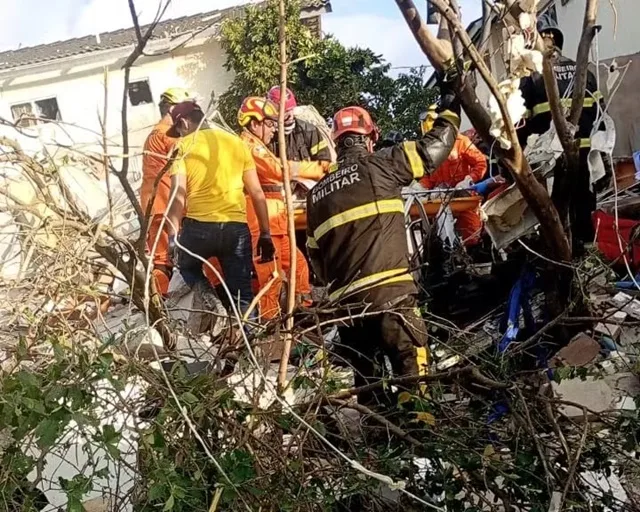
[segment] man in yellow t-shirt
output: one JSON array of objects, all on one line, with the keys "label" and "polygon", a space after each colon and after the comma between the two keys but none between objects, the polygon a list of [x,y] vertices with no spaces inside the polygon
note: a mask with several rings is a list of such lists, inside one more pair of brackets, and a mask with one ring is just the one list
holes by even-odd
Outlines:
[{"label": "man in yellow t-shirt", "polygon": [[[253,299],[251,276],[253,267],[251,237],[247,222],[245,191],[250,198],[256,211],[260,228],[257,250],[263,261],[272,261],[274,257],[274,246],[271,238],[266,200],[256,172],[254,160],[249,150],[239,137],[217,128],[209,128],[204,120],[204,113],[195,102],[189,101],[176,105],[171,112],[174,134],[182,138],[178,143],[175,161],[170,172],[172,177],[171,207],[168,214],[170,245],[175,246],[175,236],[181,225],[179,242],[186,250],[179,251],[177,265],[186,283],[191,286],[206,280],[202,270],[203,262],[189,253],[193,253],[206,260],[213,257],[218,258],[226,284],[243,314],[247,310]],[[181,219],[186,204],[185,219]]]}]

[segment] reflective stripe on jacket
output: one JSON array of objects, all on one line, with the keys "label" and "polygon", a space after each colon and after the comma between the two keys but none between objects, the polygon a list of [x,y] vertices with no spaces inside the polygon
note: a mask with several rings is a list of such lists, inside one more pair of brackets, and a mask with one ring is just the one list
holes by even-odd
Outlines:
[{"label": "reflective stripe on jacket", "polygon": [[[297,118],[293,132],[285,136],[287,152],[287,159],[291,161],[301,161],[332,162],[331,154],[327,140],[322,135],[319,129],[311,123]],[[273,142],[268,146],[275,155],[279,155],[277,135]]]},{"label": "reflective stripe on jacket", "polygon": [[434,170],[445,160],[453,146],[460,120],[454,113],[445,112],[438,119],[433,129],[421,140],[401,143],[370,155],[362,145],[341,152],[336,170],[327,175],[312,189],[307,198],[307,245],[313,268],[319,278],[329,286],[330,298],[334,301],[353,304],[369,303],[380,308],[391,299],[416,292],[417,288],[410,274],[401,189]]},{"label": "reflective stripe on jacket", "polygon": [[[548,98],[542,75],[535,72],[532,76],[522,79],[520,87],[527,111],[522,125],[518,130],[518,135],[521,143],[525,148],[528,137],[532,134],[542,134],[549,130],[552,120]],[[578,125],[576,136],[580,141],[580,148],[590,148],[590,137],[597,115],[598,105],[602,100],[602,94],[598,91],[596,79],[592,72],[588,70],[586,89],[583,104],[583,110]],[[555,62],[554,69],[562,105],[568,113],[572,105],[572,94],[575,81],[576,63],[567,57],[561,56]]]}]

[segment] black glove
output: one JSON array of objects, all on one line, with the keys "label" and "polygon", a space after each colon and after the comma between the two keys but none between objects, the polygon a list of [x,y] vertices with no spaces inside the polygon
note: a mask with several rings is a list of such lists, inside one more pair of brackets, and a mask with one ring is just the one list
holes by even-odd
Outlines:
[{"label": "black glove", "polygon": [[440,92],[440,99],[438,107],[438,113],[449,110],[459,115],[461,111],[460,107],[460,103],[454,88],[455,76],[453,76],[438,74],[437,78],[437,82]]},{"label": "black glove", "polygon": [[258,241],[257,248],[257,253],[260,258],[260,263],[264,263],[269,262],[274,260],[275,248],[270,234],[261,234]]}]

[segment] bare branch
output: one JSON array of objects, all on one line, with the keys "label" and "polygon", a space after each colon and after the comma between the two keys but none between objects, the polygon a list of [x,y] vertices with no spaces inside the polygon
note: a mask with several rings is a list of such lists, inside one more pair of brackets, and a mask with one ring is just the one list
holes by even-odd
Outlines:
[{"label": "bare branch", "polygon": [[596,19],[598,7],[598,0],[588,0],[585,9],[585,13],[581,38],[578,49],[577,58],[577,65],[572,100],[572,105],[569,117],[569,122],[574,125],[577,125],[582,113],[584,102],[584,98],[587,82],[588,65],[590,48],[596,33]]},{"label": "bare branch", "polygon": [[158,13],[143,35],[140,28],[137,14],[135,10],[134,0],[128,0],[129,8],[136,33],[137,43],[133,51],[127,58],[123,65],[124,75],[124,87],[122,100],[121,121],[122,142],[123,150],[123,157],[121,170],[116,174],[122,185],[137,214],[140,226],[144,221],[143,214],[138,199],[127,178],[129,167],[130,149],[129,145],[128,122],[128,100],[130,76],[130,69],[137,60],[143,53],[146,46],[153,34],[154,30],[170,4],[171,0],[167,0],[163,7],[159,8]]},{"label": "bare branch", "polygon": [[278,123],[278,135],[279,155],[283,171],[283,176],[288,223],[288,232],[290,251],[290,255],[287,297],[286,326],[282,356],[280,362],[278,382],[278,387],[281,392],[285,389],[287,371],[293,338],[293,312],[296,300],[296,269],[297,265],[295,227],[295,222],[291,184],[291,177],[287,154],[285,131],[285,108],[287,97],[287,77],[288,67],[286,31],[286,11],[285,0],[279,0],[279,36],[280,58],[280,99]]}]

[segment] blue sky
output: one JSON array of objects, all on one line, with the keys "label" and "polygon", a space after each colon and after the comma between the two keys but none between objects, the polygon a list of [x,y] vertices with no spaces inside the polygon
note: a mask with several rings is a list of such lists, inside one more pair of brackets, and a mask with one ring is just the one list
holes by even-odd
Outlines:
[{"label": "blue sky", "polygon": [[[394,0],[332,0],[333,13],[325,17],[323,28],[327,32],[332,33],[346,45],[367,47],[382,55],[395,67],[416,66],[427,64],[426,60],[410,32]],[[478,18],[481,14],[481,0],[459,0],[463,16],[463,21],[465,25]],[[426,2],[422,0],[415,0],[415,5],[422,9],[423,17],[426,10]]]},{"label": "blue sky", "polygon": [[[0,50],[7,50],[107,31],[130,26],[130,19],[127,0],[3,0],[3,14],[0,20]],[[325,17],[324,30],[333,34],[346,45],[367,47],[382,55],[396,67],[424,65],[425,59],[411,35],[396,5],[394,0],[332,0],[333,13]],[[174,0],[166,17],[176,17],[244,3],[242,0]],[[468,24],[480,15],[481,0],[460,0],[464,23]],[[159,0],[136,0],[136,7],[143,21],[151,19],[155,13]],[[416,0],[416,5],[424,8],[425,0]]]}]

